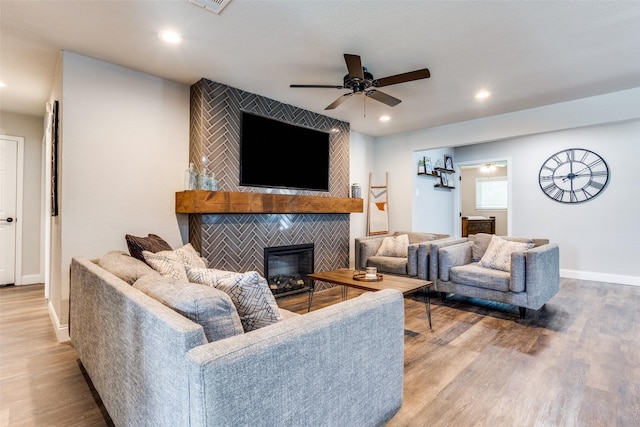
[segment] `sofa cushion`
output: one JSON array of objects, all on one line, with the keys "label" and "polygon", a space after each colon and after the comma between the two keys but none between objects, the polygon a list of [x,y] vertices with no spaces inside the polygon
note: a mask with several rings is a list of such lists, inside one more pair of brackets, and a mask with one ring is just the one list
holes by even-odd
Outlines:
[{"label": "sofa cushion", "polygon": [[449,277],[452,282],[459,283],[480,288],[488,289],[506,292],[509,291],[510,273],[504,271],[482,267],[477,262],[450,268]]},{"label": "sofa cushion", "polygon": [[144,262],[137,259],[122,251],[110,251],[101,257],[98,261],[99,266],[131,285],[141,277],[149,274],[159,276],[157,272]]},{"label": "sofa cushion", "polygon": [[407,250],[409,243],[409,239],[407,234],[403,234],[396,236],[390,236],[384,237],[382,243],[374,256],[399,257],[407,258]]},{"label": "sofa cushion", "polygon": [[486,251],[491,241],[493,235],[484,233],[476,233],[468,236],[468,241],[472,242],[472,260],[475,262],[480,261],[480,260]]},{"label": "sofa cushion", "polygon": [[393,234],[396,236],[403,234],[407,234],[409,242],[409,244],[413,244],[435,240],[439,237],[435,234],[430,233],[414,232],[397,232]]},{"label": "sofa cushion", "polygon": [[366,266],[371,267],[376,267],[379,272],[383,272],[402,275],[406,275],[408,273],[407,268],[407,258],[403,258],[386,256],[374,256],[368,258]]},{"label": "sofa cushion", "polygon": [[236,307],[245,332],[257,329],[277,322],[283,319],[273,295],[265,279],[256,271],[240,273],[214,269],[187,267],[186,270],[189,282],[209,285],[226,292],[231,298]]},{"label": "sofa cushion", "polygon": [[226,293],[211,287],[184,282],[179,282],[167,277],[153,276],[144,276],[134,283],[134,287],[177,312],[202,326],[207,340],[211,342],[244,333],[242,325],[234,304]]},{"label": "sofa cushion", "polygon": [[184,282],[188,281],[185,269],[186,265],[198,268],[206,268],[206,264],[189,242],[180,248],[170,251],[162,251],[154,253],[147,251],[143,251],[143,256],[148,264],[161,275],[170,277],[175,280],[179,280]]},{"label": "sofa cushion", "polygon": [[172,250],[172,247],[163,239],[159,236],[154,234],[150,234],[146,237],[140,237],[127,234],[125,238],[131,256],[140,260],[146,262],[142,253],[145,250],[153,253],[161,251]]},{"label": "sofa cushion", "polygon": [[533,247],[533,242],[520,242],[507,240],[494,235],[486,251],[479,262],[480,266],[488,268],[501,270],[507,272],[511,270],[511,254],[514,252],[527,250]]}]

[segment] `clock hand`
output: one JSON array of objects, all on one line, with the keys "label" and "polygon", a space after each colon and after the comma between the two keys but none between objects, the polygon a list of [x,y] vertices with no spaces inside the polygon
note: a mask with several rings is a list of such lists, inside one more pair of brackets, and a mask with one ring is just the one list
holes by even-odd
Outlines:
[{"label": "clock hand", "polygon": [[562,182],[566,182],[567,179],[573,180],[575,178],[584,175],[579,175],[584,171],[590,169],[589,167],[584,167],[579,171],[575,173],[571,173],[566,176],[567,177],[562,178]]}]

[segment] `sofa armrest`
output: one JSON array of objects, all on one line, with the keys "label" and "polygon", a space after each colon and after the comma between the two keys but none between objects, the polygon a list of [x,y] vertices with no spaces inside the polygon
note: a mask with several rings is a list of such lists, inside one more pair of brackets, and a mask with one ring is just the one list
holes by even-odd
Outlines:
[{"label": "sofa armrest", "polygon": [[538,309],[559,291],[560,282],[559,249],[558,245],[554,243],[550,243],[541,246],[535,247],[524,252],[524,258],[525,266],[524,270],[525,280],[525,290],[527,294],[527,308]]},{"label": "sofa armrest", "polygon": [[420,243],[415,243],[409,245],[407,249],[407,275],[412,277],[418,275],[418,252]]},{"label": "sofa armrest", "polygon": [[423,277],[435,283],[438,278],[439,274],[439,257],[438,252],[441,248],[449,246],[454,245],[465,243],[469,240],[467,238],[453,237],[437,240],[432,242],[429,248],[429,252],[428,261],[429,265],[428,269],[426,268],[428,276]]},{"label": "sofa armrest", "polygon": [[360,237],[355,239],[355,270],[364,270],[366,267],[368,258],[374,256],[380,247],[384,238],[392,235],[386,234],[382,235]]},{"label": "sofa armrest", "polygon": [[371,293],[251,332],[208,344],[189,351],[186,357],[189,368],[191,385],[191,423],[195,426],[222,425],[299,425],[303,413],[304,425],[384,425],[398,410],[402,404],[404,359],[404,304],[402,294],[392,289]]},{"label": "sofa armrest", "polygon": [[472,242],[463,242],[465,243],[452,244],[447,246],[441,247],[437,249],[438,267],[438,278],[444,281],[449,281],[449,272],[452,267],[465,265],[472,262]]}]

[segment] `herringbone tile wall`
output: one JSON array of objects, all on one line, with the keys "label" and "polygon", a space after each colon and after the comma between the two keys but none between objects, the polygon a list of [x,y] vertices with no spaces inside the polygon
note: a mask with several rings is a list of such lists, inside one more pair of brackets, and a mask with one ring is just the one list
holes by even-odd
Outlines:
[{"label": "herringbone tile wall", "polygon": [[[340,197],[349,197],[349,124],[202,78],[191,87],[190,161],[201,171],[215,172],[221,191],[246,191]],[[263,247],[315,243],[315,271],[347,267],[349,262],[349,214],[217,214],[213,215],[190,215],[190,241],[208,260],[211,267],[239,271],[255,270],[263,274]],[[330,147],[330,192],[319,192],[249,187],[239,187],[240,111],[247,111],[291,123],[331,132]]]}]

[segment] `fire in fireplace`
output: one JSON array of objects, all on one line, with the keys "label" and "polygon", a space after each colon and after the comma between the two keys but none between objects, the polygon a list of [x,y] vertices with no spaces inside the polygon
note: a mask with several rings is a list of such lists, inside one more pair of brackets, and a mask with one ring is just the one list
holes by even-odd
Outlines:
[{"label": "fire in fireplace", "polygon": [[314,272],[314,243],[305,244],[286,246],[270,247],[264,248],[264,275],[274,296],[279,297],[302,292],[313,292],[314,281],[306,276]]}]

